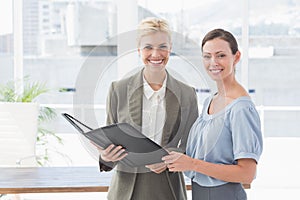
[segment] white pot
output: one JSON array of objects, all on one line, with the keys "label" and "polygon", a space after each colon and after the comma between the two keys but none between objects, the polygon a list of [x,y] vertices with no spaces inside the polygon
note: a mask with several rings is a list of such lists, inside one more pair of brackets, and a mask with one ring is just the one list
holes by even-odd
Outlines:
[{"label": "white pot", "polygon": [[37,136],[38,116],[38,103],[20,103],[0,102],[0,166],[15,166],[18,161],[21,161],[21,166],[36,166],[35,152],[36,140]]}]

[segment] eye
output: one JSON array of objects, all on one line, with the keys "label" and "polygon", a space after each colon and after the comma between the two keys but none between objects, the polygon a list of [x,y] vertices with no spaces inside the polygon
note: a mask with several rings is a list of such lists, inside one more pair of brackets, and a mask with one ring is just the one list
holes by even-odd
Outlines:
[{"label": "eye", "polygon": [[223,58],[227,55],[224,54],[220,54],[216,56],[219,58]]},{"label": "eye", "polygon": [[148,45],[142,48],[145,50],[152,50],[152,46]]},{"label": "eye", "polygon": [[212,58],[211,57],[210,55],[202,55],[202,56],[204,60],[208,60]]},{"label": "eye", "polygon": [[168,46],[166,45],[160,45],[159,48],[161,50],[168,50]]}]

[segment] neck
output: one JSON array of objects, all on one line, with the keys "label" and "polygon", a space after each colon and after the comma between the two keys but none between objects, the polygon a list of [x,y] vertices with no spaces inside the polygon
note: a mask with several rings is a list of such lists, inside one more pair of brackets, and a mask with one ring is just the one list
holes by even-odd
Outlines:
[{"label": "neck", "polygon": [[234,77],[229,77],[231,78],[220,80],[222,81],[217,81],[218,95],[222,97],[227,97],[231,95],[229,94],[233,91],[237,84],[237,82]]},{"label": "neck", "polygon": [[156,91],[160,89],[161,88],[166,77],[166,72],[165,70],[160,73],[155,72],[151,72],[144,70],[144,76],[146,80],[152,89]]}]

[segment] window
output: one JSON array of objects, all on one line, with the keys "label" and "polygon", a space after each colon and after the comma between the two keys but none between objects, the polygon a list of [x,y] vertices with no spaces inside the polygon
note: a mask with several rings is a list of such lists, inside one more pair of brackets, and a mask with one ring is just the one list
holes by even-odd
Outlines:
[{"label": "window", "polygon": [[[168,68],[178,78],[194,86],[198,90],[199,105],[213,89],[210,84],[204,81],[202,68],[201,55],[199,46],[204,35],[213,28],[223,28],[232,32],[237,38],[241,49],[245,39],[242,35],[243,27],[243,17],[248,16],[249,26],[249,62],[247,74],[249,90],[261,114],[262,125],[266,141],[265,158],[259,166],[258,178],[252,190],[257,196],[249,199],[268,199],[270,194],[275,194],[279,199],[286,198],[286,195],[279,196],[278,187],[299,190],[299,185],[297,181],[299,177],[294,178],[300,160],[293,153],[299,151],[300,127],[298,121],[300,117],[300,73],[298,61],[300,57],[300,0],[250,0],[241,1],[237,0],[226,1],[220,0],[203,1],[195,0],[166,0],[162,1],[144,0],[137,0],[138,6],[138,20],[152,16],[159,16],[167,19],[179,37],[173,50]],[[98,81],[98,87],[93,97],[93,106],[85,105],[75,110],[84,114],[95,112],[98,121],[87,124],[92,127],[96,127],[105,123],[105,104],[108,87],[111,80],[117,78],[117,69],[115,59],[117,55],[117,45],[116,40],[106,40],[117,35],[117,16],[116,1],[108,0],[64,1],[43,0],[45,1],[29,0],[23,2],[23,31],[24,75],[29,75],[34,80],[45,82],[52,91],[40,99],[40,104],[49,104],[57,109],[58,113],[64,112],[73,113],[73,100],[75,95],[92,86],[88,84],[84,85],[80,88],[76,87],[78,76],[82,71],[102,70],[102,63],[112,60],[112,65]],[[13,0],[0,1],[0,84],[14,78],[14,64],[13,6]],[[58,117],[56,121],[51,125],[56,133],[66,133],[70,140],[69,146],[73,148],[74,131],[62,118]],[[243,82],[241,61],[237,67],[237,78]],[[289,160],[289,169],[283,169],[286,165],[281,159]],[[245,2],[249,2],[248,11],[242,10]],[[76,157],[81,164],[85,158]],[[272,179],[276,172],[276,181]],[[288,177],[293,177],[295,181],[291,181]]]},{"label": "window", "polygon": [[[280,0],[259,2],[257,1],[249,1],[249,7],[250,11],[249,24],[250,41],[249,45],[250,49],[249,70],[249,83],[250,87],[255,89],[255,97],[257,105],[262,105],[261,112],[264,112],[264,120],[265,136],[270,137],[300,137],[300,128],[298,120],[300,114],[298,106],[300,105],[300,93],[299,82],[300,74],[298,68],[298,61],[300,57],[299,53],[300,39],[299,41],[300,33],[298,30],[300,15],[298,11],[300,8],[300,3],[297,1],[282,1]],[[272,9],[266,9],[262,4],[266,6],[272,5]],[[289,131],[285,130],[289,127]],[[252,57],[251,50],[253,51]]]},{"label": "window", "polygon": [[0,25],[1,23],[0,30],[0,61],[1,65],[0,70],[0,84],[3,83],[7,82],[9,80],[13,79],[14,74],[13,69],[14,71],[13,56],[13,31],[12,4],[12,0],[7,0],[9,1],[1,1],[0,4]]}]

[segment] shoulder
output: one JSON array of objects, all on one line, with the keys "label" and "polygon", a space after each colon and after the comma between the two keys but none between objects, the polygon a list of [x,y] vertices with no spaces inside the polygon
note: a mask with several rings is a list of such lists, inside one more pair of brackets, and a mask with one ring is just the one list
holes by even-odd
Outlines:
[{"label": "shoulder", "polygon": [[181,81],[177,79],[170,75],[168,75],[168,83],[167,87],[172,88],[170,89],[180,90],[181,92],[188,93],[195,93],[195,88],[192,88],[194,87],[187,85],[189,84],[184,83]]},{"label": "shoulder", "polygon": [[230,111],[231,119],[234,118],[239,118],[240,120],[243,118],[249,118],[247,119],[254,118],[259,118],[259,115],[254,104],[249,96],[243,96],[234,100],[229,106],[228,112],[229,111]]},{"label": "shoulder", "polygon": [[115,90],[124,90],[129,85],[137,85],[141,82],[142,78],[142,74],[141,71],[138,72],[128,77],[115,81],[114,81],[111,83],[111,87]]},{"label": "shoulder", "polygon": [[186,106],[188,107],[192,105],[197,104],[197,99],[196,90],[192,87],[174,78],[170,82],[170,84],[167,83],[167,89],[173,93],[177,98],[182,106]]},{"label": "shoulder", "polygon": [[235,111],[248,108],[255,108],[255,106],[251,99],[251,97],[247,96],[241,96],[235,99],[231,102],[232,106],[231,105],[232,109],[233,110],[237,110]]}]

